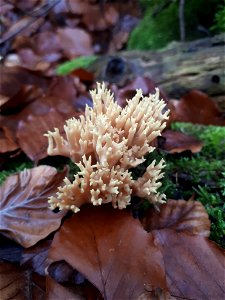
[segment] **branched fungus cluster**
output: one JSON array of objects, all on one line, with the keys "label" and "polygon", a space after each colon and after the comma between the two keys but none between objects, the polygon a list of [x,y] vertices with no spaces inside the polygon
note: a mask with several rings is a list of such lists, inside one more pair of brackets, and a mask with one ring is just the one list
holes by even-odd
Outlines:
[{"label": "branched fungus cluster", "polygon": [[87,203],[91,203],[94,205],[100,205],[104,203],[112,202],[113,207],[122,209],[130,204],[131,195],[135,195],[147,199],[154,204],[163,202],[165,195],[157,193],[157,189],[161,186],[160,179],[164,176],[161,171],[164,166],[164,162],[162,159],[157,165],[155,160],[148,167],[142,177],[137,180],[133,180],[129,169],[135,167],[143,162],[145,154],[151,152],[155,149],[152,145],[152,141],[159,135],[165,127],[169,112],[164,110],[166,105],[164,101],[159,99],[159,92],[157,88],[155,95],[149,95],[149,97],[143,97],[141,90],[137,90],[136,94],[131,100],[127,100],[127,105],[123,108],[118,105],[110,91],[106,89],[104,82],[103,84],[97,84],[97,89],[90,92],[93,100],[93,108],[87,106],[84,114],[77,119],[73,118],[66,121],[66,125],[64,126],[65,136],[61,136],[57,128],[52,132],[48,132],[47,136],[49,141],[48,152],[49,155],[62,155],[70,158],[78,166],[80,170],[75,176],[72,182],[66,177],[63,186],[58,188],[57,194],[49,199],[50,208],[69,209],[77,213],[82,204]]}]

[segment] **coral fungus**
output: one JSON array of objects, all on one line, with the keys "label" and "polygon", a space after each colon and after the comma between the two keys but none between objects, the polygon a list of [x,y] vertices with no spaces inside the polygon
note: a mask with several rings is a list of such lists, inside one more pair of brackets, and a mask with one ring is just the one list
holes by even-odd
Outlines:
[{"label": "coral fungus", "polygon": [[61,136],[58,129],[46,134],[49,142],[48,151],[48,155],[62,155],[71,158],[73,162],[77,164],[80,170],[75,176],[74,181],[71,183],[67,177],[64,181],[64,186],[58,188],[57,195],[49,198],[50,208],[69,209],[75,212],[79,211],[79,207],[83,204],[88,202],[97,205],[104,203],[112,202],[113,207],[124,208],[130,203],[131,194],[139,196],[147,199],[153,203],[163,202],[165,195],[156,192],[161,183],[157,181],[162,178],[163,174],[160,170],[165,166],[162,159],[158,165],[154,160],[149,166],[143,176],[136,181],[132,179],[129,169],[135,167],[145,161],[144,156],[147,152],[151,152],[155,149],[152,145],[152,141],[158,136],[165,127],[169,111],[164,111],[165,105],[164,101],[159,99],[159,92],[156,88],[156,94],[148,97],[143,97],[141,90],[137,90],[136,94],[131,100],[127,100],[127,104],[125,108],[120,107],[117,102],[114,101],[113,96],[104,84],[97,84],[97,89],[90,92],[93,100],[93,108],[86,106],[85,113],[78,119],[73,118],[66,121],[66,125],[64,126],[65,136]]}]

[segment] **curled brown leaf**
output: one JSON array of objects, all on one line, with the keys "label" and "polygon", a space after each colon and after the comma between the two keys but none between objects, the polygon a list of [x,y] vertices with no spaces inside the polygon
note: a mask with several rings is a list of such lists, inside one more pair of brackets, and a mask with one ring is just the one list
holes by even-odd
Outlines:
[{"label": "curled brown leaf", "polygon": [[161,206],[160,211],[150,210],[146,215],[142,221],[144,227],[147,231],[163,229],[172,229],[178,232],[184,232],[189,233],[195,235],[199,235],[209,237],[210,231],[210,223],[208,215],[204,207],[200,202],[196,201],[174,200],[171,199]]},{"label": "curled brown leaf", "polygon": [[61,184],[64,177],[65,177],[66,171],[58,173],[56,169],[52,167],[43,165],[29,170],[25,170],[17,174],[8,177],[4,183],[0,187],[1,202],[0,205],[0,232],[6,236],[14,240],[24,247],[31,247],[39,241],[47,236],[51,233],[59,228],[62,218],[65,214],[65,212],[60,212],[56,214],[49,210],[48,205],[48,197],[57,191],[57,187]]},{"label": "curled brown leaf", "polygon": [[201,151],[202,147],[203,147],[203,143],[194,137],[185,134],[181,132],[171,130],[167,130],[162,133],[162,138],[161,136],[159,140],[164,139],[161,144],[163,144],[159,147],[170,153],[180,153],[184,151],[189,150],[193,153],[197,153],[197,152]]}]

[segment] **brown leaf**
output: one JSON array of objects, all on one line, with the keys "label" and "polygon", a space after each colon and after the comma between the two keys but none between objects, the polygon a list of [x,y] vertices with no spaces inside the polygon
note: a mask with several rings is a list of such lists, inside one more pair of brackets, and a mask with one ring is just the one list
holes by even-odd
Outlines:
[{"label": "brown leaf", "polygon": [[50,112],[41,116],[37,116],[29,115],[26,121],[21,120],[18,125],[17,132],[16,136],[20,147],[26,154],[31,160],[36,161],[48,156],[47,152],[48,142],[47,138],[44,135],[47,131],[56,128],[63,128],[65,120],[55,109],[51,109]]},{"label": "brown leaf", "polygon": [[35,51],[36,51],[38,55],[42,55],[44,59],[45,59],[48,54],[53,53],[58,53],[61,49],[62,45],[61,47],[60,41],[58,36],[55,32],[51,31],[44,31],[46,32],[42,32],[35,35],[34,40],[35,46],[36,44]]},{"label": "brown leaf", "polygon": [[51,242],[50,240],[44,240],[34,246],[24,250],[22,254],[21,265],[28,267],[32,267],[33,271],[37,273],[42,276],[45,276],[45,270],[48,266],[49,264],[48,257],[48,253]]},{"label": "brown leaf", "polygon": [[73,75],[78,77],[81,81],[88,81],[93,82],[94,78],[94,77],[93,73],[90,72],[84,69],[80,68],[79,68],[75,70],[70,74],[74,74]]},{"label": "brown leaf", "polygon": [[161,206],[160,211],[150,210],[146,215],[142,221],[143,226],[147,231],[159,229],[172,229],[178,232],[184,232],[189,233],[193,235],[199,235],[209,237],[210,231],[210,223],[207,212],[204,207],[201,203],[196,201],[174,200],[171,199]]},{"label": "brown leaf", "polygon": [[224,272],[225,268],[225,252],[214,243],[201,236],[191,236],[188,234],[180,233],[170,229],[164,229],[160,230],[154,230],[153,234],[155,238],[155,242],[160,248],[164,258],[167,277],[167,281],[169,286],[169,291],[171,295],[182,299],[196,299],[200,300],[223,299],[225,294]]},{"label": "brown leaf", "polygon": [[[116,93],[116,97],[121,105],[122,107],[126,103],[126,99],[129,99],[133,97],[136,93],[136,89],[142,89],[142,92],[145,96],[151,94],[149,93],[154,94],[157,86],[155,82],[151,79],[147,77],[144,77],[138,76],[136,78],[127,81],[125,86],[117,91]],[[166,101],[167,103],[168,99],[162,90],[160,90],[160,98],[164,99],[165,103]]]},{"label": "brown leaf", "polygon": [[65,106],[66,103],[73,101],[74,97],[75,99],[77,95],[77,88],[76,88],[73,76],[62,76],[64,77],[55,76],[57,77],[53,77],[47,93],[48,96],[53,96],[56,98],[62,99],[61,100],[61,104]]},{"label": "brown leaf", "polygon": [[[168,291],[163,290],[159,288],[156,288],[154,291],[150,292],[147,291],[141,295],[136,299],[139,300],[173,300],[178,299],[170,295]],[[151,286],[150,288],[152,289]],[[145,289],[147,290],[147,288]]]},{"label": "brown leaf", "polygon": [[103,9],[101,10],[98,5],[90,5],[86,11],[85,10],[84,16],[82,20],[84,24],[85,24],[89,31],[102,31],[116,24],[117,20],[118,22],[119,15],[117,11],[113,6],[109,4],[105,4]]},{"label": "brown leaf", "polygon": [[65,222],[58,233],[56,234],[49,252],[49,258],[54,261],[63,260],[67,261],[70,265],[83,275],[94,285],[99,289],[105,299],[135,299],[146,290],[144,288],[146,284],[166,289],[164,269],[160,253],[155,246],[151,235],[144,231],[140,223],[136,220],[127,212],[113,209],[109,206],[96,207],[86,206],[83,210],[70,219]]},{"label": "brown leaf", "polygon": [[93,54],[92,46],[91,41],[90,35],[85,31],[83,29],[75,28],[64,28],[62,29],[58,29],[58,35],[65,54],[69,59],[71,59],[81,55],[89,55]]},{"label": "brown leaf", "polygon": [[31,272],[22,268],[8,263],[0,262],[0,291],[1,299],[4,300],[14,299],[19,300],[31,300],[29,299],[41,300],[45,298],[45,290],[40,285],[36,283],[33,277]]},{"label": "brown leaf", "polygon": [[77,0],[68,0],[70,10],[75,14],[83,14],[89,9],[90,5],[88,2],[89,1]]},{"label": "brown leaf", "polygon": [[195,153],[200,152],[203,146],[203,143],[194,137],[185,134],[181,132],[171,130],[167,130],[162,133],[162,138],[165,140],[160,148],[170,153],[180,153],[184,151],[190,150],[193,153]]},{"label": "brown leaf", "polygon": [[23,32],[23,34],[25,34],[29,35],[33,32],[37,30],[43,22],[43,19],[41,18],[35,20],[35,18],[30,16],[25,16],[14,22],[13,22],[11,26],[3,34],[0,40],[1,43],[3,43],[8,40],[12,38],[19,33]]},{"label": "brown leaf", "polygon": [[192,90],[181,99],[180,101],[176,100],[172,100],[168,103],[172,108],[174,121],[187,122],[209,125],[225,125],[225,121],[221,111],[220,111],[215,103],[212,99],[208,97],[208,95],[200,91],[196,90]]},{"label": "brown leaf", "polygon": [[41,73],[33,71],[20,67],[8,67],[2,66],[1,69],[1,78],[0,93],[5,96],[10,97],[11,97],[15,96],[23,85],[36,85],[41,87],[44,89],[46,89],[49,83],[49,79],[43,76]]},{"label": "brown leaf", "polygon": [[59,185],[61,185],[66,172],[58,173],[55,168],[48,166],[41,166],[18,173],[7,178],[7,179],[0,188],[1,202],[0,219],[1,217],[0,232],[6,236],[14,240],[24,247],[31,247],[39,241],[47,236],[52,232],[58,229],[61,223],[61,219],[65,214],[65,212],[61,212],[56,214],[49,210],[47,198],[56,192]]},{"label": "brown leaf", "polygon": [[[49,295],[54,296],[55,289],[59,288],[59,294],[62,298],[66,296],[67,292],[71,292],[71,297],[81,296],[85,299],[94,299],[103,300],[99,291],[88,281],[79,273],[75,270],[67,263],[64,261],[59,261],[51,264],[48,268],[48,274],[50,277],[47,276],[47,290],[49,291]],[[48,279],[51,279],[49,283],[48,284]],[[52,279],[55,281],[53,283]]]},{"label": "brown leaf", "polygon": [[1,127],[0,128],[0,143],[1,147],[0,149],[0,153],[4,153],[14,151],[18,149],[18,145],[16,144],[14,140],[11,132],[7,127],[3,126]]},{"label": "brown leaf", "polygon": [[[27,99],[27,94],[30,95],[31,91],[35,91],[41,88],[42,92],[46,90],[49,83],[49,79],[48,79],[38,72],[31,71],[21,67],[9,67],[1,66],[1,76],[0,95],[4,96],[4,100],[1,105],[1,112],[8,111],[15,108],[23,106],[31,101]],[[31,97],[31,100],[34,98],[35,97]]]},{"label": "brown leaf", "polygon": [[49,276],[47,276],[46,279],[46,292],[47,300],[85,300],[86,298],[81,295],[80,296],[77,292],[76,294],[68,288],[60,284],[55,281]]}]

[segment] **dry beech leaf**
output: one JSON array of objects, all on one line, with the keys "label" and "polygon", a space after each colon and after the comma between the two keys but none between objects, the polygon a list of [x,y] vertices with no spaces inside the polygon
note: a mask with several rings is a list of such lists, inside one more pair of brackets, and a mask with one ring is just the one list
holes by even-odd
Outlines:
[{"label": "dry beech leaf", "polygon": [[116,210],[106,205],[99,207],[93,207],[88,205],[83,207],[82,211],[77,214],[70,219],[65,221],[62,227],[56,234],[52,243],[49,254],[49,258],[53,261],[65,260],[75,269],[82,274],[95,286],[99,289],[104,299],[135,299],[145,292],[145,285],[150,285],[166,289],[164,267],[161,255],[154,243],[152,235],[147,233],[142,227],[139,221],[134,219],[128,212]]},{"label": "dry beech leaf", "polygon": [[[45,91],[47,88],[50,80],[46,77],[45,77],[39,72],[31,71],[27,69],[20,67],[10,67],[2,66],[1,69],[1,75],[0,94],[6,97],[8,97],[8,101],[9,100],[17,94],[24,85],[35,86],[39,87]],[[8,103],[4,103],[2,109],[10,104],[8,104]],[[24,102],[24,100],[22,97],[20,100],[17,101]]]},{"label": "dry beech leaf", "polygon": [[42,276],[45,276],[45,271],[49,264],[48,257],[48,253],[51,242],[50,240],[44,240],[34,246],[24,250],[22,254],[21,265],[24,266],[28,267],[32,267],[33,271],[37,273]]},{"label": "dry beech leaf", "polygon": [[29,299],[41,300],[45,299],[45,291],[42,286],[36,283],[33,277],[31,272],[20,267],[8,263],[0,262],[0,296],[1,300],[7,300],[11,299],[20,300],[31,300]]},{"label": "dry beech leaf", "polygon": [[90,5],[88,2],[89,1],[77,0],[67,0],[67,2],[72,13],[77,14],[83,14],[89,9]]},{"label": "dry beech leaf", "polygon": [[77,88],[75,84],[75,81],[73,76],[68,75],[66,76],[60,76],[62,77],[57,76],[53,77],[51,81],[51,83],[48,89],[47,94],[49,96],[53,96],[56,98],[62,99],[61,100],[62,104],[69,102],[73,101],[76,98],[77,94]]},{"label": "dry beech leaf", "polygon": [[64,261],[53,262],[47,269],[48,274],[46,284],[46,288],[48,292],[48,298],[52,298],[56,297],[55,293],[58,289],[58,297],[62,298],[66,297],[67,293],[70,292],[72,297],[78,296],[78,297],[82,296],[82,299],[94,299],[103,300],[99,291],[88,281],[79,273],[70,266],[69,264]]},{"label": "dry beech leaf", "polygon": [[164,139],[164,141],[162,141],[162,145],[160,148],[170,153],[180,153],[184,151],[189,150],[193,153],[197,153],[197,152],[201,151],[202,147],[203,147],[203,143],[194,137],[185,134],[181,132],[171,130],[167,130],[162,133],[162,137],[159,139]]},{"label": "dry beech leaf", "polygon": [[56,127],[59,128],[63,128],[65,120],[55,109],[51,109],[50,112],[41,116],[37,116],[29,115],[25,121],[21,120],[18,125],[17,131],[16,135],[18,143],[20,147],[26,154],[31,160],[36,161],[48,156],[47,152],[48,142],[47,138],[43,135],[48,131]]},{"label": "dry beech leaf", "polygon": [[56,214],[49,210],[48,205],[48,197],[57,191],[57,187],[61,185],[67,171],[64,171],[58,174],[56,169],[52,167],[42,165],[29,170],[25,170],[17,174],[8,177],[4,183],[0,187],[1,202],[0,213],[0,232],[6,236],[14,240],[24,247],[27,248],[32,246],[52,232],[58,229],[61,223],[61,219],[65,214],[65,212],[60,212]]},{"label": "dry beech leaf", "polygon": [[155,289],[155,290],[151,292],[147,292],[147,291],[138,297],[137,300],[173,300],[177,299],[169,294],[169,292],[158,288]]},{"label": "dry beech leaf", "polygon": [[222,115],[222,113],[218,108],[214,101],[206,94],[200,91],[196,90],[192,90],[187,94],[180,100],[170,100],[169,104],[173,113],[173,121],[188,122],[207,125],[225,125],[225,121]]},{"label": "dry beech leaf", "polygon": [[210,231],[210,223],[208,215],[204,207],[201,203],[196,201],[174,200],[171,199],[161,206],[160,211],[152,210],[148,213],[146,215],[142,221],[144,228],[148,231],[159,229],[164,229],[168,228],[173,229],[178,232],[186,232],[195,235],[199,235],[209,237]]},{"label": "dry beech leaf", "polygon": [[192,236],[188,234],[169,229],[164,229],[160,230],[154,230],[153,233],[155,239],[155,243],[159,246],[164,258],[165,267],[167,276],[167,281],[170,294],[180,299],[195,299],[199,300],[224,299],[225,291],[224,273],[225,267],[225,254],[224,250],[203,236]]},{"label": "dry beech leaf", "polygon": [[35,50],[36,51],[38,55],[42,55],[45,57],[50,53],[57,53],[61,50],[62,44],[61,46],[59,38],[57,35],[54,31],[46,31],[37,34],[34,36]]},{"label": "dry beech leaf", "polygon": [[[126,82],[124,87],[118,89],[117,87],[114,88],[116,97],[115,97],[119,103],[122,107],[126,105],[126,100],[132,98],[136,93],[136,89],[141,89],[144,95],[146,96],[150,94],[155,93],[155,89],[157,88],[157,84],[150,78],[146,77],[138,76],[133,79],[129,80]],[[160,98],[162,98],[167,104],[168,100],[168,99],[164,92],[160,89],[159,88],[160,94]]]},{"label": "dry beech leaf", "polygon": [[102,31],[116,24],[119,18],[119,15],[117,11],[112,5],[108,4],[107,3],[101,11],[101,8],[100,10],[98,5],[91,5],[89,6],[87,11],[86,11],[82,20],[83,22],[86,26],[89,31]]},{"label": "dry beech leaf", "polygon": [[50,276],[47,276],[46,279],[46,300],[85,300],[86,298],[82,296],[77,293],[76,294],[67,288],[53,280]]},{"label": "dry beech leaf", "polygon": [[14,151],[18,149],[19,147],[15,142],[13,138],[13,136],[11,132],[7,127],[3,126],[1,127],[0,128],[0,143],[1,147],[0,149],[0,153],[4,153]]},{"label": "dry beech leaf", "polygon": [[145,217],[144,223],[144,227],[150,231],[164,258],[165,267],[167,276],[167,280],[169,291],[172,296],[184,299],[196,299],[200,300],[211,299],[223,299],[225,289],[224,278],[225,256],[224,250],[220,248],[214,243],[207,239],[210,232],[210,224],[207,213],[201,203],[192,201],[176,200],[170,200],[162,206],[159,213],[150,211],[149,215]]},{"label": "dry beech leaf", "polygon": [[74,58],[81,55],[89,55],[93,54],[91,38],[89,34],[89,33],[82,29],[76,28],[62,28],[64,29],[59,29],[57,30],[61,45],[62,45],[65,55],[70,59]]}]

